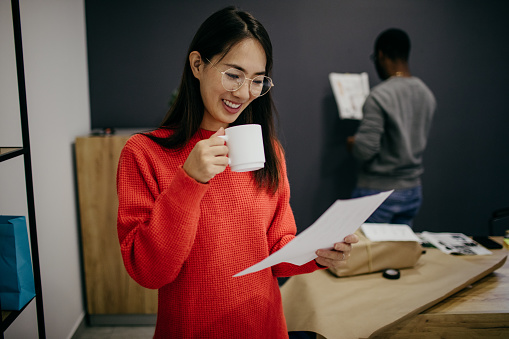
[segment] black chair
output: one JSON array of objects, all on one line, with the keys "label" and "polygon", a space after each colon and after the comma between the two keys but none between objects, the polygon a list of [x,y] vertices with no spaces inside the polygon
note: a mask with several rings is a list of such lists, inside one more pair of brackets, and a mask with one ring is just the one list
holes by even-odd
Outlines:
[{"label": "black chair", "polygon": [[[494,211],[491,216],[489,222],[489,235],[492,236],[496,236],[505,235],[505,230],[509,230],[509,207],[501,209],[499,209]],[[506,223],[500,223],[500,221],[505,219],[508,218]],[[505,225],[505,227],[502,226]]]}]

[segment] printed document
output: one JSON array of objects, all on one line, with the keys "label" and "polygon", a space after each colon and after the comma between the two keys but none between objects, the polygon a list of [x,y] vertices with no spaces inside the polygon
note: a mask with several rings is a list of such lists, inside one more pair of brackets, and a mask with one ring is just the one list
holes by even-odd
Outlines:
[{"label": "printed document", "polygon": [[352,119],[361,120],[363,116],[362,109],[364,102],[369,93],[369,87],[368,74],[365,72],[359,74],[349,73],[330,73],[329,78],[337,104],[338,105],[339,115],[341,119]]},{"label": "printed document", "polygon": [[448,254],[465,255],[491,255],[493,253],[484,247],[478,244],[473,240],[464,234],[460,233],[442,233],[422,232],[421,237],[443,252]]},{"label": "printed document", "polygon": [[259,271],[280,263],[285,262],[300,266],[316,258],[315,252],[319,249],[332,249],[334,244],[342,241],[346,236],[355,232],[362,224],[383,202],[393,191],[393,190],[365,197],[346,200],[336,200],[313,224],[303,231],[285,246],[265,259],[250,267],[234,275],[235,277]]}]

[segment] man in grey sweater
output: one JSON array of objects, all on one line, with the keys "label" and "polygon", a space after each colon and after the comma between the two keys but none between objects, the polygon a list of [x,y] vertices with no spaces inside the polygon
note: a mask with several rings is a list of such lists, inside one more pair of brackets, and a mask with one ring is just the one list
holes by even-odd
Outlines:
[{"label": "man in grey sweater", "polygon": [[373,59],[379,77],[384,81],[372,89],[363,106],[363,118],[355,136],[349,137],[347,143],[355,158],[359,159],[358,183],[351,197],[365,196],[388,190],[395,189],[394,193],[374,212],[367,222],[400,224],[412,225],[412,220],[419,210],[422,200],[421,176],[424,170],[422,160],[433,115],[436,108],[436,102],[433,93],[420,79],[411,75],[408,62],[410,47],[410,40],[404,31],[397,29],[387,29],[376,38]]}]

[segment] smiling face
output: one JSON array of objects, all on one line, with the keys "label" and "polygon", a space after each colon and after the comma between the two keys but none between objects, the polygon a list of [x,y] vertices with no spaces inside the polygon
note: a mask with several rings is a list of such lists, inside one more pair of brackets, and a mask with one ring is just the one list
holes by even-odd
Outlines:
[{"label": "smiling face", "polygon": [[240,89],[230,92],[223,88],[222,81],[222,74],[220,73],[232,68],[238,69],[244,72],[247,78],[251,79],[258,75],[265,75],[266,57],[264,50],[259,42],[254,39],[245,39],[232,47],[221,61],[218,55],[214,56],[211,60],[211,65],[202,59],[198,52],[192,52],[189,56],[194,75],[200,82],[200,90],[205,109],[203,119],[200,127],[207,130],[216,131],[221,127],[226,128],[237,119],[242,112],[256,97],[250,93],[249,88],[251,81],[246,80],[244,84]]}]

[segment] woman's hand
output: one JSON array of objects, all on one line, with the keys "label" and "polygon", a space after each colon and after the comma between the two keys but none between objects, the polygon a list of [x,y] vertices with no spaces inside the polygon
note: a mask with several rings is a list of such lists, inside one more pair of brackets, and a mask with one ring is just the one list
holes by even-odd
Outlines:
[{"label": "woman's hand", "polygon": [[327,267],[338,267],[350,257],[351,248],[352,248],[351,244],[357,243],[359,240],[356,234],[351,234],[344,238],[344,242],[341,242],[334,244],[334,249],[330,250],[321,249],[316,252],[318,256],[315,260],[319,265]]},{"label": "woman's hand", "polygon": [[224,140],[218,137],[220,135],[224,135],[224,128],[221,128],[208,139],[200,140],[195,146],[190,153],[183,166],[183,168],[189,176],[202,183],[206,183],[216,175],[224,171],[228,163],[228,147],[225,145]]}]

